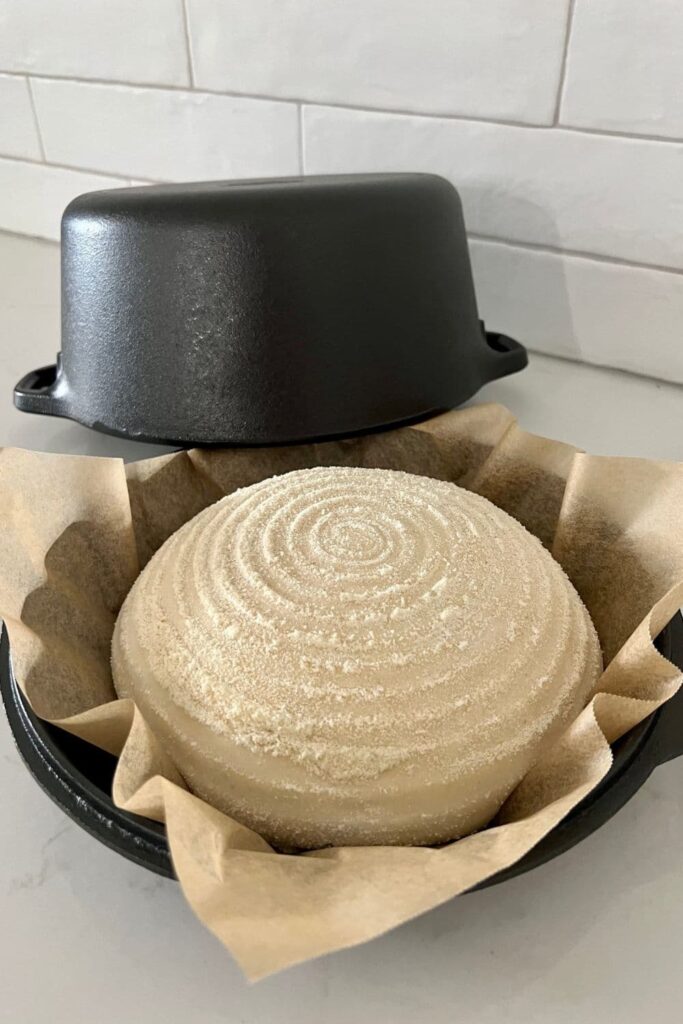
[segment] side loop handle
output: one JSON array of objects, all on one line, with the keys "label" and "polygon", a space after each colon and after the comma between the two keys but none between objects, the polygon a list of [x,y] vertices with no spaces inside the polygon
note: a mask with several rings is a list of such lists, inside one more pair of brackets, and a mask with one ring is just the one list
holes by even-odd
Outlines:
[{"label": "side loop handle", "polygon": [[14,405],[22,411],[50,415],[62,415],[61,399],[56,395],[58,380],[58,364],[53,364],[29,372],[17,383],[14,389]]},{"label": "side loop handle", "polygon": [[519,342],[503,334],[484,330],[484,337],[492,358],[486,363],[490,375],[487,379],[492,380],[520,371],[528,365],[528,358],[526,348]]}]

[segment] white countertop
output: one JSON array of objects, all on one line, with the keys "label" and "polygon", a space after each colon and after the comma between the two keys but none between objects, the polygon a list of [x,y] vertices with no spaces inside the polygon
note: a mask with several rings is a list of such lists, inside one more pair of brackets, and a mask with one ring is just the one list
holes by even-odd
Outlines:
[{"label": "white countertop", "polygon": [[[4,718],[0,715],[0,1021],[15,1024],[113,1024],[158,1021],[167,1024],[313,1024],[440,1022],[527,1024],[639,1024],[646,1019],[662,1024],[681,1020],[681,968],[683,960],[683,758],[659,768],[629,804],[592,837],[548,865],[505,884],[455,900],[369,944],[306,964],[250,987],[230,957],[188,910],[177,886],[123,860],[73,825],[41,792],[20,761]],[[516,413],[524,428],[571,442],[594,452],[683,460],[683,388],[535,355],[526,373],[485,387],[479,398],[503,402]],[[0,443],[44,450],[143,457],[159,450],[97,435],[71,423],[22,415],[11,407],[10,389],[19,375],[41,363],[22,353],[21,338],[11,338],[0,347]]]}]

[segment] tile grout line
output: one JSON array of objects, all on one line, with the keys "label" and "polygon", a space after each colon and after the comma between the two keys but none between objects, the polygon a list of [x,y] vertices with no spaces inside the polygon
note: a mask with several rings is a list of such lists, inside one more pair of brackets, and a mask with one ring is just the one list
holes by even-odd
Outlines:
[{"label": "tile grout line", "polygon": [[628,369],[607,363],[597,362],[587,358],[578,358],[536,348],[531,345],[525,345],[529,353],[540,356],[604,371],[612,374],[616,373],[657,385],[663,384],[668,387],[683,390],[683,383],[679,381],[657,376],[643,372]]},{"label": "tile grout line", "polygon": [[552,125],[556,128],[560,123],[560,115],[563,96],[566,80],[570,43],[573,25],[576,0],[569,0],[567,14],[564,43],[557,94]]},{"label": "tile grout line", "polygon": [[39,162],[45,164],[47,160],[43,138],[37,111],[31,80],[30,76],[26,76],[26,81],[33,118],[38,140],[41,159]]},{"label": "tile grout line", "polygon": [[[660,264],[639,262],[616,256],[589,252],[584,250],[566,249],[545,244],[484,234],[479,232],[467,231],[468,240],[498,245],[554,256],[586,260],[608,265],[655,272],[679,276],[683,275],[683,269]],[[134,182],[143,185],[164,184],[169,179],[147,179],[139,175],[121,174],[36,160],[30,158],[0,155],[0,163],[3,161],[40,167],[46,169],[52,168],[69,172],[86,174],[105,179],[113,179],[129,186]],[[303,160],[301,173],[305,174],[305,155],[302,144],[301,156]],[[24,235],[24,232],[6,232],[0,223],[0,232]]]},{"label": "tile grout line", "polygon": [[[502,237],[474,231],[467,231],[468,239],[557,256],[563,256],[630,268],[683,276],[683,269],[662,264],[638,261],[618,256],[550,245],[526,240]],[[8,162],[89,175],[102,178],[114,179],[130,185],[132,181],[145,185],[172,183],[172,179],[157,178],[153,179],[135,174],[115,172],[60,163],[49,162],[45,159],[38,160],[31,158],[0,154],[0,162],[4,161]],[[303,132],[300,131],[299,161],[301,166],[300,174],[305,174],[305,154]]]},{"label": "tile grout line", "polygon": [[[340,103],[291,99],[289,100],[273,100],[273,102],[299,102],[302,107],[321,108],[359,113],[383,115],[387,117],[407,117],[423,120],[449,121],[468,124],[485,125],[551,133],[557,131],[573,134],[622,139],[629,141],[638,141],[669,144],[676,146],[683,146],[683,138],[643,133],[631,133],[614,129],[606,129],[560,123],[556,124],[546,124],[489,118],[460,114],[429,113],[404,110],[356,106]],[[270,98],[237,93],[214,93],[218,95],[233,96],[237,98],[268,99]]]},{"label": "tile grout line", "polygon": [[665,273],[679,276],[683,275],[683,269],[660,264],[639,262],[621,257],[597,253],[593,253],[583,250],[567,249],[545,244],[498,237],[471,231],[467,231],[467,236],[470,240],[501,245],[512,248],[521,249],[556,256],[587,260],[614,266],[620,266],[640,270],[648,270],[658,273]]},{"label": "tile grout line", "polygon": [[[77,173],[85,174],[97,177],[120,180],[127,183],[131,181],[133,176],[129,173],[110,172],[66,164],[58,163],[51,161],[8,155],[0,153],[0,162],[6,161],[40,167],[46,169],[54,169]],[[146,179],[142,176],[135,175],[134,180],[152,184],[161,183],[156,179]]]},{"label": "tile grout line", "polygon": [[195,84],[194,63],[192,49],[190,26],[188,7],[188,0],[181,0],[183,15],[183,22],[187,63],[187,68],[189,79],[189,86],[190,90],[194,90]]},{"label": "tile grout line", "polygon": [[18,239],[27,239],[33,241],[46,242],[53,246],[60,247],[60,241],[52,236],[42,235],[29,232],[24,232],[13,229],[5,228],[0,225],[0,239],[5,236]]},{"label": "tile grout line", "polygon": [[[607,264],[676,275],[683,275],[683,269],[662,264],[642,262],[617,256],[567,248],[518,239],[508,238],[467,230],[468,239],[552,255],[589,260]],[[9,162],[90,175],[94,177],[113,179],[130,185],[132,181],[143,184],[162,184],[168,182],[172,183],[172,179],[148,179],[141,175],[125,174],[35,159],[0,154],[0,162],[4,161]],[[302,166],[301,174],[305,174],[305,156],[302,132],[300,155]]]},{"label": "tile grout line", "polygon": [[[321,100],[314,101],[299,97],[274,97],[269,95],[207,88],[202,86],[193,86],[139,82],[128,82],[110,79],[80,78],[74,76],[31,73],[31,79],[58,82],[70,82],[83,86],[96,85],[113,88],[134,89],[146,89],[158,91],[194,93],[286,105],[299,104],[303,107],[321,108],[379,115],[489,125],[541,131],[559,131],[585,135],[683,146],[683,138],[639,132],[627,132],[616,129],[598,128],[560,123],[541,123],[447,112],[437,113],[396,108],[392,109]],[[6,71],[0,68],[0,73],[13,77],[26,77],[24,72]]]}]

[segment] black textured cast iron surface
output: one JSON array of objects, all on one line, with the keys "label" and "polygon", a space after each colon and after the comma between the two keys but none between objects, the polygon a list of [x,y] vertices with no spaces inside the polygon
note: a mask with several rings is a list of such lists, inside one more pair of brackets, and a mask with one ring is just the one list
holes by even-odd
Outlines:
[{"label": "black textured cast iron surface", "polygon": [[461,204],[455,188],[443,178],[426,174],[351,175],[152,186],[87,193],[69,204],[62,219],[62,342],[58,363],[29,372],[14,388],[15,405],[25,411],[68,417],[99,430],[138,440],[177,444],[277,444],[319,440],[396,425],[455,407],[471,397],[483,384],[523,368],[527,361],[524,346],[500,334],[486,333],[479,320]]},{"label": "black textured cast iron surface", "polygon": [[[110,796],[116,758],[36,718],[28,707],[13,676],[7,631],[3,628],[0,644],[0,688],[10,726],[20,752],[30,771],[49,796],[75,821],[100,841],[129,859],[159,874],[174,878],[164,827],[156,823],[122,811],[114,806]],[[479,888],[496,884],[535,868],[569,849],[598,828],[618,811],[642,785],[657,765],[683,754],[683,693],[683,689],[672,700],[632,730],[615,745],[613,767],[597,788],[528,854],[510,868],[488,879]],[[679,613],[657,640],[658,649],[683,669],[683,621]]]}]

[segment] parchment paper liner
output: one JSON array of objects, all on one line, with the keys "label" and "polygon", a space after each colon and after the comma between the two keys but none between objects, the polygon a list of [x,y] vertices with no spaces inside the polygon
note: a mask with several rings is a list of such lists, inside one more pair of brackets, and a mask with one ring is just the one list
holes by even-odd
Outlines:
[{"label": "parchment paper liner", "polygon": [[[182,452],[124,466],[121,460],[40,454],[14,449],[0,449],[0,612],[8,627],[15,673],[37,714],[121,757],[113,784],[116,805],[165,822],[174,865],[189,904],[253,979],[317,955],[365,941],[467,889],[520,858],[599,782],[611,766],[610,744],[675,693],[683,679],[676,667],[658,653],[651,642],[683,602],[683,465],[635,459],[593,457],[565,444],[524,433],[504,407],[484,404],[389,433],[336,442],[287,448]],[[383,847],[325,849],[296,856],[274,853],[263,839],[190,794],[131,701],[114,699],[109,666],[109,646],[116,614],[137,573],[162,542],[185,521],[225,494],[274,474],[316,465],[354,465],[395,468],[456,482],[488,497],[539,536],[565,568],[593,616],[608,664],[592,700],[554,748],[511,795],[492,827],[440,849]]]}]

